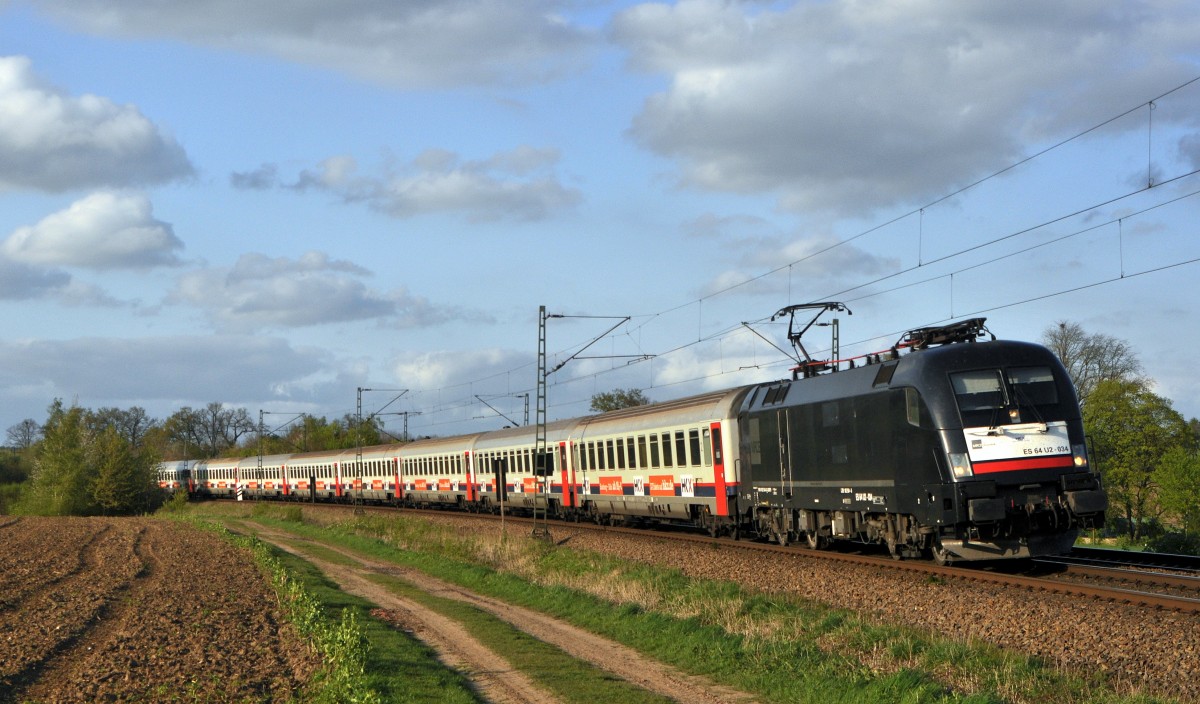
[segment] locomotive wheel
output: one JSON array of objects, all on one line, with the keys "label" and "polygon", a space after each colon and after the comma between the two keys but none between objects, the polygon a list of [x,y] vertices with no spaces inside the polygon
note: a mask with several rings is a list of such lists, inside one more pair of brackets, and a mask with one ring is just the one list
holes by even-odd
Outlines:
[{"label": "locomotive wheel", "polygon": [[888,552],[892,559],[898,561],[903,559],[905,555],[904,549],[894,537],[888,537],[886,541]]},{"label": "locomotive wheel", "polygon": [[949,566],[953,564],[954,560],[953,554],[946,550],[938,540],[931,549],[932,556],[935,563],[941,566]]},{"label": "locomotive wheel", "polygon": [[814,550],[821,550],[826,549],[829,545],[829,539],[823,536],[818,535],[816,532],[811,531],[804,534],[807,548]]}]

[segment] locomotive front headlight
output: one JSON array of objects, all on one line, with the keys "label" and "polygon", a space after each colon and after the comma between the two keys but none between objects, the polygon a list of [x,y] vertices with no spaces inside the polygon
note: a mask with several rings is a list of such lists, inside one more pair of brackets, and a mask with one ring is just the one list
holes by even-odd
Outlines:
[{"label": "locomotive front headlight", "polygon": [[1088,465],[1088,460],[1086,448],[1085,444],[1077,444],[1072,446],[1073,461],[1075,466],[1079,468],[1086,468]]},{"label": "locomotive front headlight", "polygon": [[948,455],[954,477],[959,478],[973,477],[973,473],[968,455],[965,453],[949,453]]}]

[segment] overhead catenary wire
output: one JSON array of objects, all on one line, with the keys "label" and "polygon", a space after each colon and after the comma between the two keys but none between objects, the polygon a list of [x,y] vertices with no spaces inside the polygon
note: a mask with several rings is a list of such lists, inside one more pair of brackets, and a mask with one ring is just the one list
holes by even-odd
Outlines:
[{"label": "overhead catenary wire", "polygon": [[[1152,112],[1163,99],[1200,81],[1197,76],[1155,97],[1024,157],[923,205],[774,268],[662,310],[631,316],[636,322],[623,333],[631,339],[634,329],[641,335],[642,329],[659,319],[693,305],[697,306],[696,338],[656,353],[648,353],[637,344],[644,356],[629,363],[637,364],[648,359],[668,357],[694,346],[723,339],[742,330],[743,323],[724,326],[709,334],[704,334],[704,302],[725,295],[785,270],[789,272],[788,291],[791,296],[791,270],[795,267],[915,215],[921,218],[917,247],[917,265],[860,283],[828,296],[834,298],[921,270],[1109,206],[1136,195],[1152,192],[1200,173],[1199,168],[1157,182],[1152,178],[1153,160],[1152,116],[1147,125],[1148,175],[1144,185],[1117,196],[926,261],[924,250],[924,217],[926,209],[953,198],[1095,132],[1144,108]],[[1122,221],[1195,195],[1200,191],[1189,193],[1060,237],[916,282],[909,282],[886,290],[872,292],[849,300],[860,300],[964,273],[1115,223],[1123,227]],[[1125,272],[1123,248],[1119,255],[1121,275],[1020,300],[1007,302],[960,315],[970,315],[1007,308],[1195,263],[1198,259],[1186,259],[1138,272]],[[554,388],[596,378],[625,368],[616,366],[555,380]],[[472,387],[503,374],[508,374],[532,367],[533,361],[500,372],[439,389],[439,393],[466,386]],[[739,370],[708,374],[690,379],[652,384],[646,388],[659,388],[706,380]],[[440,408],[426,412],[432,414],[452,411],[472,404],[468,403],[437,404]],[[753,365],[758,368],[790,365],[791,360],[782,358],[777,362]],[[851,345],[901,333],[903,330],[873,335]],[[557,359],[567,355],[579,345],[570,345],[553,354]],[[574,406],[584,401],[580,399],[551,405],[556,408]],[[455,424],[460,420],[448,420],[444,424]],[[762,324],[766,317],[751,322]],[[435,420],[427,425],[439,425]]]}]

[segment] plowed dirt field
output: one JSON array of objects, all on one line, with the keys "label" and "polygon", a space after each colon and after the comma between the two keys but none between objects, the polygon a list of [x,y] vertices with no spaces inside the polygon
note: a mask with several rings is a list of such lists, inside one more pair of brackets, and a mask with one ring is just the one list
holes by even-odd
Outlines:
[{"label": "plowed dirt field", "polygon": [[171,521],[150,519],[0,517],[0,702],[191,701],[276,701],[289,699],[307,681],[319,662],[280,615],[274,593],[248,555],[210,533]]}]

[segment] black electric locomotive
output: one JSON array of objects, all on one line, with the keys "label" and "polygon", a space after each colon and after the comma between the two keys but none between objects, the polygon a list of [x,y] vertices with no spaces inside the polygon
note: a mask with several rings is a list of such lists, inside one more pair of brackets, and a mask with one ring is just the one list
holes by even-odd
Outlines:
[{"label": "black electric locomotive", "polygon": [[836,539],[886,544],[895,558],[931,553],[938,562],[1024,557],[1068,552],[1080,529],[1102,525],[1108,500],[1088,462],[1079,407],[1070,379],[1059,360],[1045,347],[1023,342],[976,340],[984,331],[982,318],[952,326],[912,331],[902,341],[911,351],[900,356],[895,349],[865,366],[756,387],[743,404],[740,420],[743,472],[739,501],[757,532],[785,544],[798,539],[817,549]]}]

